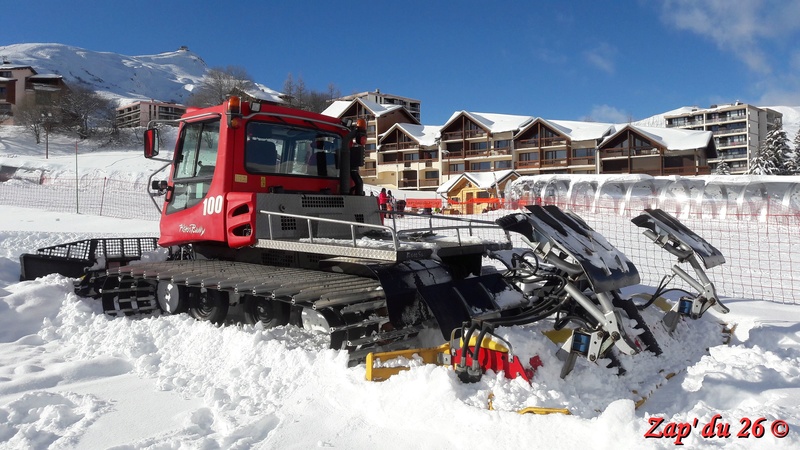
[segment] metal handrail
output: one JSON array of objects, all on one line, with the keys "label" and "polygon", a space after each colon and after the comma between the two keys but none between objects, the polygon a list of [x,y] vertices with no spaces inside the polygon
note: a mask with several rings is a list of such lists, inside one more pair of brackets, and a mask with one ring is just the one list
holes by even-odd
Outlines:
[{"label": "metal handrail", "polygon": [[[459,246],[462,246],[461,232],[465,227],[456,225],[450,226],[433,226],[433,222],[434,216],[429,214],[410,213],[406,212],[393,210],[384,212],[391,216],[394,229],[396,229],[396,215],[428,218],[428,228],[416,228],[397,231],[399,236],[421,232],[429,232],[449,230],[455,230]],[[496,230],[501,229],[494,221],[490,221],[437,215],[436,220],[448,220],[454,222],[467,223],[466,229],[469,230],[469,236],[474,236],[473,229],[491,229]],[[509,232],[503,229],[507,241],[511,240]]]},{"label": "metal handrail", "polygon": [[310,243],[314,243],[314,237],[312,225],[312,221],[331,223],[342,225],[346,225],[350,227],[351,237],[352,243],[354,248],[358,248],[355,227],[361,227],[377,229],[387,231],[391,234],[394,247],[394,251],[398,251],[399,247],[397,230],[384,225],[378,225],[356,222],[294,214],[261,210],[258,212],[267,215],[269,227],[269,240],[275,240],[272,233],[273,225],[272,217],[275,216],[287,217],[304,220],[307,222]]},{"label": "metal handrail", "polygon": [[[356,227],[369,228],[387,231],[391,236],[392,243],[396,252],[399,250],[401,236],[421,232],[427,232],[432,233],[436,231],[455,230],[458,244],[462,245],[461,234],[465,227],[469,232],[469,236],[474,236],[474,229],[501,229],[494,221],[443,216],[437,214],[436,219],[454,222],[466,223],[466,227],[457,225],[447,226],[433,226],[433,215],[412,213],[397,211],[379,211],[392,218],[392,226],[371,224],[334,219],[270,211],[260,210],[259,213],[267,215],[269,230],[269,240],[276,240],[273,236],[273,216],[288,217],[306,221],[309,233],[309,241],[313,244],[315,239],[312,225],[314,221],[350,226],[351,240],[353,248],[359,248],[356,233]],[[429,227],[402,230],[398,231],[396,224],[396,215],[404,215],[428,218]],[[510,234],[504,230],[505,238],[510,241]]]}]

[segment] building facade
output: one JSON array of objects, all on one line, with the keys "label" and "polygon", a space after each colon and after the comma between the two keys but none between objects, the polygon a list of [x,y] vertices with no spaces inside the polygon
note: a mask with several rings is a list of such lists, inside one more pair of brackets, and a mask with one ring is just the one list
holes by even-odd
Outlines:
[{"label": "building facade", "polygon": [[780,126],[782,121],[782,114],[768,108],[760,108],[752,105],[736,102],[731,104],[721,105],[713,105],[706,109],[694,108],[686,108],[676,113],[665,116],[666,127],[709,131],[713,133],[718,155],[709,161],[710,171],[715,171],[717,166],[724,161],[730,169],[730,174],[743,174],[748,170],[749,162],[756,154],[760,144],[765,138],[771,126]]},{"label": "building facade", "polygon": [[32,66],[18,65],[5,60],[0,65],[0,124],[14,125],[14,114],[17,107],[29,102],[44,107],[53,105],[67,88],[60,75],[52,74],[39,74]]},{"label": "building facade", "polygon": [[415,118],[417,122],[421,122],[421,102],[418,100],[381,92],[379,88],[374,91],[358,93],[338,98],[337,101],[344,101],[348,102],[359,98],[374,103],[386,106],[402,106]]},{"label": "building facade", "polygon": [[718,158],[713,133],[705,130],[673,129],[590,122],[551,120],[526,116],[458,111],[441,127],[421,125],[402,107],[381,105],[358,98],[352,101],[336,101],[322,113],[343,119],[366,118],[368,123],[368,136],[365,163],[360,172],[365,183],[386,186],[394,189],[433,190],[466,173],[488,173],[512,170],[519,175],[558,174],[598,174],[639,173],[653,175],[701,175],[710,173],[709,161]]},{"label": "building facade", "polygon": [[116,126],[120,128],[146,127],[151,120],[178,120],[186,111],[186,107],[178,104],[171,103],[152,101],[141,101],[122,106],[116,109]]}]

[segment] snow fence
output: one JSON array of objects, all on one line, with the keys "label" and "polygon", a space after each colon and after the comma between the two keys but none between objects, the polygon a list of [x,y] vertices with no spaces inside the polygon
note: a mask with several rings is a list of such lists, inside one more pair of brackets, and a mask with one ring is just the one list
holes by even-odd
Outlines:
[{"label": "snow fence", "polygon": [[[630,221],[645,208],[660,208],[671,214],[722,252],[727,262],[707,271],[721,297],[750,298],[800,305],[800,177],[761,176],[653,177],[646,175],[558,175],[522,176],[508,185],[501,199],[490,199],[485,213],[472,216],[486,220],[493,220],[531,204],[553,204],[576,213],[630,258],[638,268],[644,285],[654,289],[675,263],[674,258],[641,234],[641,230]],[[160,214],[148,195],[146,184],[120,180],[83,178],[77,181],[68,177],[54,178],[33,172],[9,177],[0,177],[0,204],[63,212],[158,221]],[[396,221],[399,229],[420,226],[410,215]],[[518,237],[512,235],[516,247],[525,247]],[[676,278],[671,286],[687,288]]]}]

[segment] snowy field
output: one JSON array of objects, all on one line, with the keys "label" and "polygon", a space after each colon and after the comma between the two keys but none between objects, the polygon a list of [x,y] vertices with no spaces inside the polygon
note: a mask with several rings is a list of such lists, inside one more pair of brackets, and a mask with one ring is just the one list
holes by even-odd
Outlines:
[{"label": "snowy field", "polygon": [[[795,306],[744,298],[724,298],[732,312],[724,317],[709,313],[700,320],[681,322],[673,337],[659,327],[655,309],[645,313],[665,352],[658,358],[646,353],[622,359],[629,373],[621,377],[602,367],[582,360],[566,379],[559,378],[561,364],[555,356],[556,346],[541,334],[542,325],[500,329],[523,361],[537,354],[543,361],[531,384],[490,373],[476,384],[463,384],[447,366],[417,366],[382,383],[365,382],[365,365],[349,367],[345,353],[324,348],[322,336],[288,326],[269,330],[248,326],[215,327],[184,315],[130,320],[105,317],[98,301],[75,296],[70,279],[55,275],[19,283],[19,255],[40,247],[96,236],[140,236],[157,234],[157,222],[109,218],[4,206],[0,215],[0,449],[100,449],[399,448],[606,448],[610,449],[673,448],[680,443],[689,448],[800,448],[800,310]],[[62,156],[68,169],[75,147],[51,148],[51,158],[45,162],[34,149],[17,146],[9,138],[1,139],[0,162],[12,160],[55,167]],[[131,180],[151,170],[128,152],[119,155]],[[515,412],[529,406],[568,408],[572,415],[523,415]],[[723,343],[722,321],[737,326],[729,344]],[[713,417],[727,436],[706,438]],[[635,401],[646,395],[648,400],[637,409]],[[98,156],[95,171],[103,168]]]}]

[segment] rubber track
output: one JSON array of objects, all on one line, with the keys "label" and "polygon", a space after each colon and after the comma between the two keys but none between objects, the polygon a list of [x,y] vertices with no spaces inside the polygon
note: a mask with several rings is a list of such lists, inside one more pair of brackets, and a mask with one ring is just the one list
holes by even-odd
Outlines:
[{"label": "rubber track", "polygon": [[[389,321],[385,314],[386,296],[379,281],[354,275],[305,269],[270,266],[239,262],[212,260],[179,260],[133,264],[108,270],[109,279],[119,279],[117,283],[107,283],[103,293],[104,308],[108,314],[119,316],[136,314],[136,305],[143,302],[117,301],[127,295],[141,299],[148,297],[153,300],[153,281],[169,281],[184,286],[217,290],[232,293],[265,297],[316,310],[332,321],[331,344],[333,348],[350,350],[351,360],[355,361],[365,357],[368,351],[377,347],[400,343],[410,335],[420,331],[422,327],[409,327],[399,330],[380,330],[381,325]],[[142,286],[136,294],[125,294],[124,290],[137,287]],[[139,313],[150,314],[153,308],[147,308]]]}]

